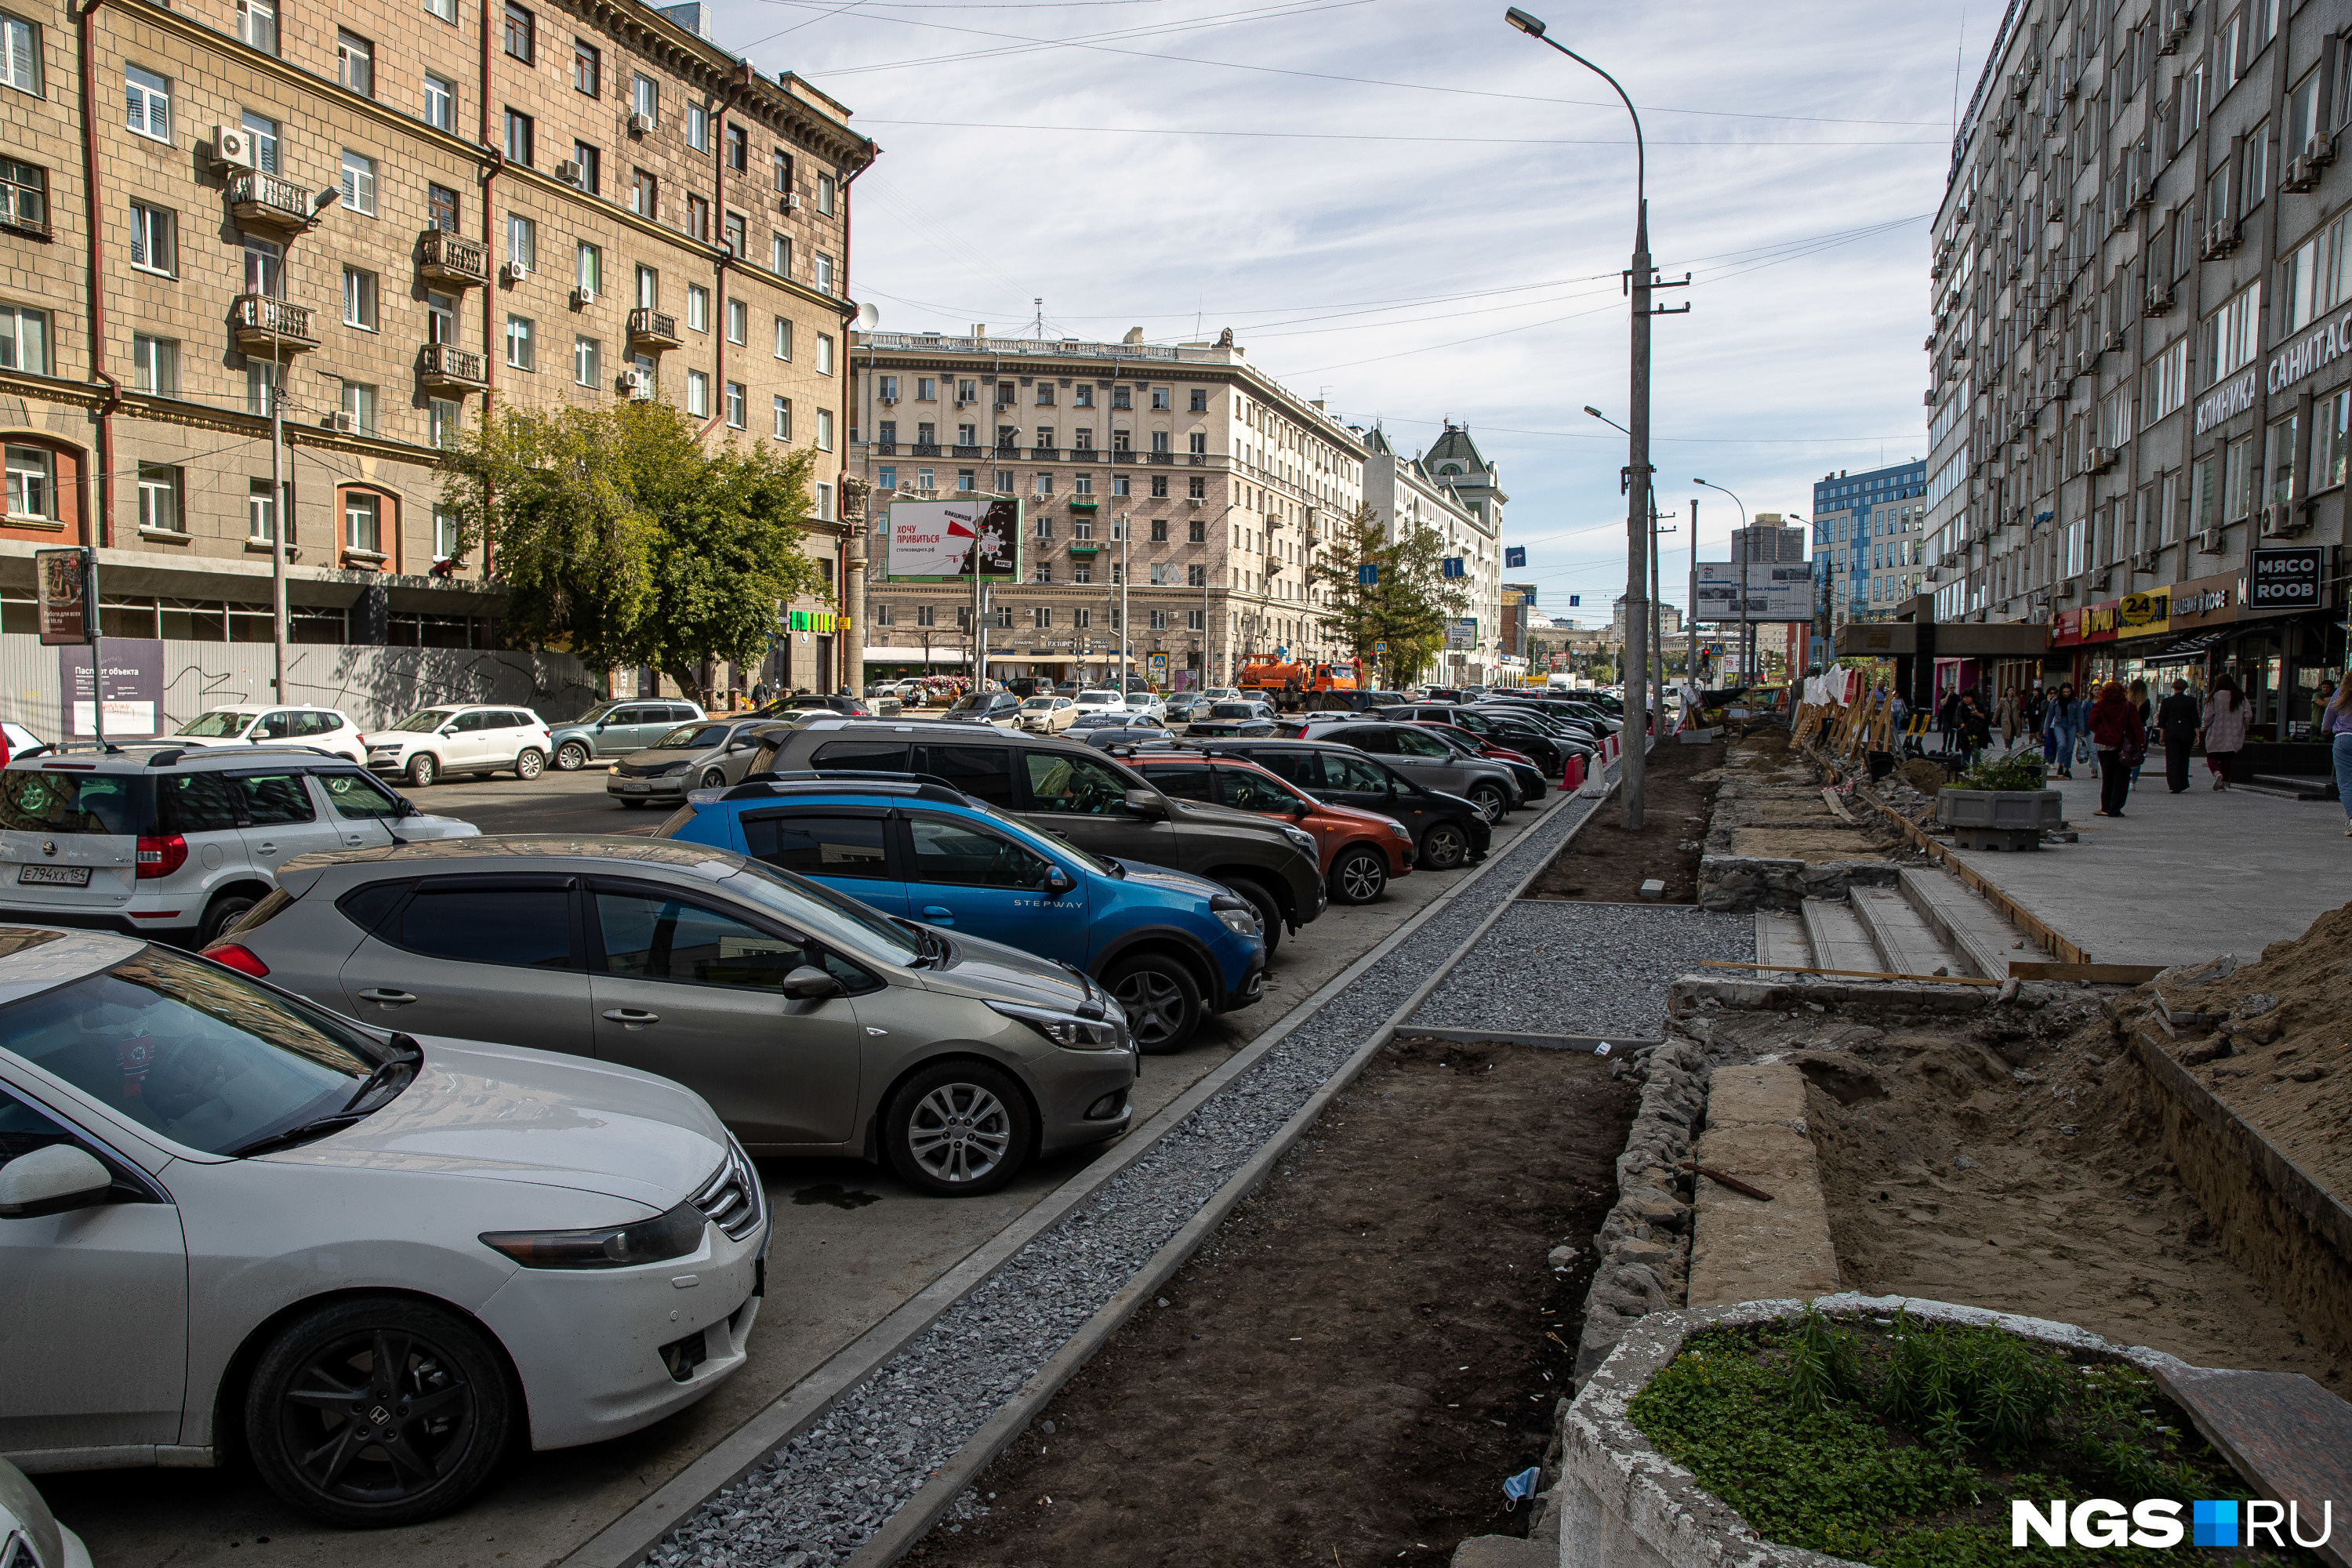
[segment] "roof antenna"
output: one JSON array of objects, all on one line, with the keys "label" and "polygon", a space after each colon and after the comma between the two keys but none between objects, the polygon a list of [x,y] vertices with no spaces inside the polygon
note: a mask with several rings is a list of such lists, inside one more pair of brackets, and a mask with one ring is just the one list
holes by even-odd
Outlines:
[{"label": "roof antenna", "polygon": [[1033,330],[1033,338],[1042,338],[1043,315],[1042,310],[1043,301],[1042,297],[1034,297],[1033,301],[1037,310]]}]

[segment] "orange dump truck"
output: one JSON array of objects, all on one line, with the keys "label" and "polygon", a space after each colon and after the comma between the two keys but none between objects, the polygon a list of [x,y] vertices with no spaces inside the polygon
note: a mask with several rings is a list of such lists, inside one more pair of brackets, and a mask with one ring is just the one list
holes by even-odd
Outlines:
[{"label": "orange dump truck", "polygon": [[1285,711],[1294,711],[1304,707],[1322,705],[1308,700],[1316,694],[1360,690],[1364,686],[1361,668],[1356,661],[1325,664],[1286,663],[1265,661],[1245,664],[1236,679],[1236,686],[1245,694],[1255,696]]}]

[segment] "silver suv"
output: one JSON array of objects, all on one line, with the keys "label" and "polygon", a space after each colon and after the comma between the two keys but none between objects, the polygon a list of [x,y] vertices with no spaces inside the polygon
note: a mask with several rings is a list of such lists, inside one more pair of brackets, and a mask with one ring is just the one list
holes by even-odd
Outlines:
[{"label": "silver suv", "polygon": [[601,702],[577,719],[551,727],[552,765],[560,772],[574,772],[596,759],[610,759],[649,747],[678,725],[707,717],[699,706],[685,700],[642,699]]},{"label": "silver suv", "polygon": [[89,927],[194,944],[212,941],[273,889],[277,868],[292,856],[310,851],[384,847],[410,840],[472,837],[478,831],[467,822],[425,815],[369,773],[341,759],[305,748],[166,748],[134,752],[43,752],[0,768],[0,914],[45,924]]}]

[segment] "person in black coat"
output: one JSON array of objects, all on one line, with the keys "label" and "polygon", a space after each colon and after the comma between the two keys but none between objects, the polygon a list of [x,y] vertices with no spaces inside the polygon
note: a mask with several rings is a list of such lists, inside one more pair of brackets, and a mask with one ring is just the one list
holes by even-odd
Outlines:
[{"label": "person in black coat", "polygon": [[2156,710],[2155,724],[2164,745],[2168,792],[2181,794],[2189,788],[2189,757],[2202,719],[2200,705],[2188,693],[2187,681],[2175,679],[2172,693]]}]

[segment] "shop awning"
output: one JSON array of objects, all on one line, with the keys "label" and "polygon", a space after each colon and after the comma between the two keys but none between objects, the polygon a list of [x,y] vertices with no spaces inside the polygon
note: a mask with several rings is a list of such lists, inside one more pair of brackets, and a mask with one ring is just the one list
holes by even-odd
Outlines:
[{"label": "shop awning", "polygon": [[870,664],[903,664],[964,667],[970,662],[968,650],[958,647],[932,647],[927,662],[925,649],[919,647],[868,647],[864,651],[864,661]]},{"label": "shop awning", "polygon": [[[2210,649],[2233,636],[2239,628],[2232,626],[2204,629],[2182,635],[2164,644],[2155,653],[2140,656],[2143,662],[2149,665],[2184,664],[2200,662]],[[2118,654],[2126,652],[2126,645],[2111,645]]]}]

